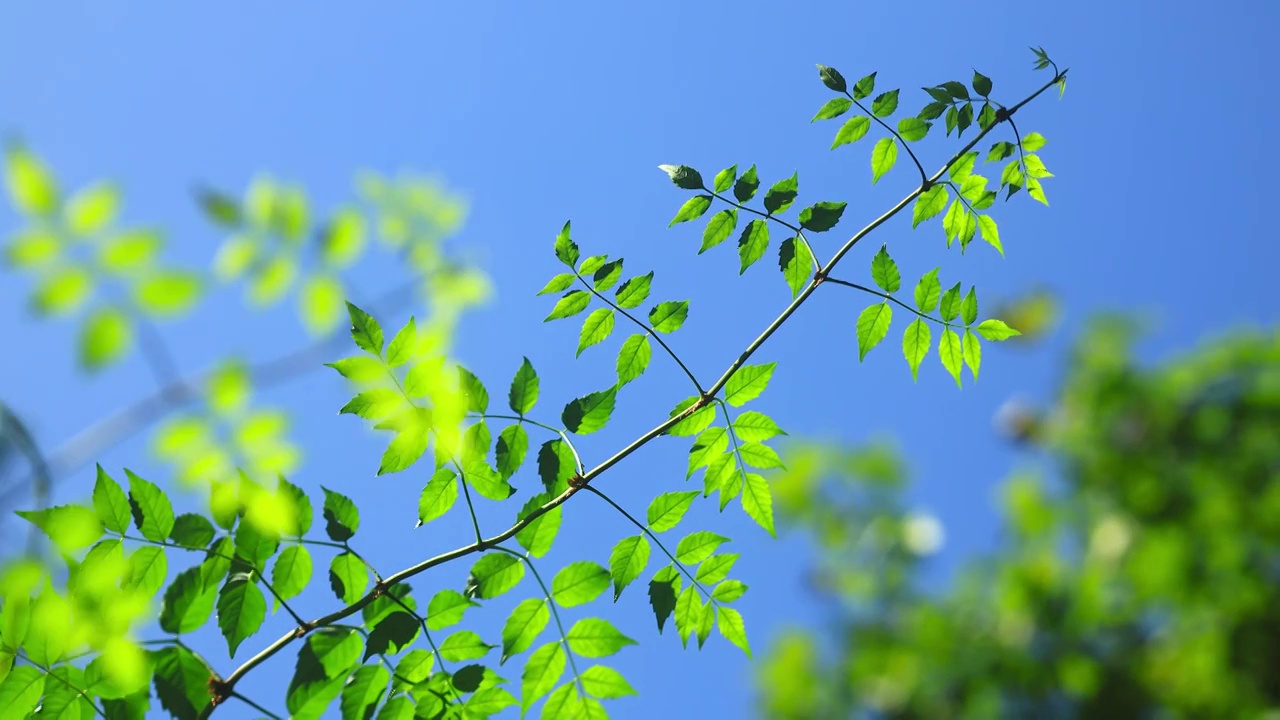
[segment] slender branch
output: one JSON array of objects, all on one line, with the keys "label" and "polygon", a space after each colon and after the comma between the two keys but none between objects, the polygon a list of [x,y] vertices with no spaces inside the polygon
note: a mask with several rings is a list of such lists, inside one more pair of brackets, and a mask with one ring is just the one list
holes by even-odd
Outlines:
[{"label": "slender branch", "polygon": [[[492,548],[511,538],[538,518],[566,502],[592,480],[707,404],[725,385],[734,374],[810,296],[830,271],[862,238],[903,210],[923,191],[918,187],[890,209],[853,235],[822,268],[805,290],[793,300],[737,358],[707,393],[680,413],[668,418],[590,470],[571,480],[569,488],[531,512],[498,535],[429,558],[389,576],[381,585],[355,602],[280,637],[233,671],[225,680],[225,686],[230,689],[239,679],[312,629],[330,625],[357,613],[382,594],[385,587],[404,581],[434,567]],[[950,159],[927,184],[933,183],[995,127],[998,122],[979,133]],[[1056,77],[1009,111],[1002,120],[1041,94],[1061,78]]]},{"label": "slender branch", "polygon": [[580,275],[575,270],[575,275],[578,279],[591,293],[644,330],[646,334],[654,338],[658,343],[685,373],[695,386],[700,395],[704,394],[702,386],[692,372],[668,345],[658,333],[645,323],[639,320],[598,291]]},{"label": "slender branch", "polygon": [[605,501],[648,536],[672,562],[690,581],[699,591],[710,600],[711,595],[665,546],[659,538],[645,524],[641,523],[627,511],[596,487],[589,485],[585,488]]},{"label": "slender branch", "polygon": [[[420,614],[392,592],[387,592],[386,596],[417,620],[422,630],[424,637],[432,649],[432,653],[439,662],[442,671],[448,673],[446,662],[440,653],[437,645],[432,637],[426,621],[426,617]],[[450,682],[449,689],[455,699],[462,702],[457,690]]]},{"label": "slender branch", "polygon": [[913,313],[923,319],[931,321],[945,327],[950,327],[950,323],[920,311],[904,303],[893,296],[859,284],[827,276],[826,281],[834,284],[853,288],[884,299],[897,305]]},{"label": "slender branch", "polygon": [[162,394],[182,381],[175,358],[155,326],[144,316],[138,313],[134,319],[138,329],[139,349]]},{"label": "slender branch", "polygon": [[463,470],[455,461],[454,465],[458,473],[458,481],[462,488],[464,496],[472,521],[477,543],[483,542],[483,534],[480,528],[477,515],[469,491]]},{"label": "slender branch", "polygon": [[233,697],[248,705],[261,713],[274,720],[283,720],[280,716],[272,712],[245,696],[237,692],[232,692],[228,697]]},{"label": "slender branch", "polygon": [[[31,483],[33,490],[34,509],[42,509],[49,506],[52,487],[52,477],[48,463],[38,444],[22,420],[4,405],[0,402],[0,439],[8,439],[26,458],[31,468]],[[42,533],[36,525],[32,524],[28,530],[27,548],[29,553],[35,554],[38,549]],[[6,498],[9,493],[20,489],[21,484],[5,493]]]}]

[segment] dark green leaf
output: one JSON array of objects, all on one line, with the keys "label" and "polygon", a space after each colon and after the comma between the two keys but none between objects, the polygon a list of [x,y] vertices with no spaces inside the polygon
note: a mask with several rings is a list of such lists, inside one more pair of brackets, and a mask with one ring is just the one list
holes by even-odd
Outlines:
[{"label": "dark green leaf", "polygon": [[824,65],[817,65],[823,84],[833,91],[841,93],[846,92],[847,87],[846,82],[842,75],[835,69]]},{"label": "dark green leaf", "polygon": [[875,116],[883,118],[892,115],[898,106],[898,100],[899,90],[895,89],[881,94],[874,99],[872,103],[872,112]]},{"label": "dark green leaf", "polygon": [[188,547],[202,548],[212,541],[215,535],[215,529],[211,522],[203,516],[192,513],[185,513],[176,517],[170,537],[176,544]]},{"label": "dark green leaf", "polygon": [[354,672],[342,690],[340,704],[343,720],[369,720],[382,697],[386,692],[390,674],[386,668],[381,665],[374,664],[362,666]]},{"label": "dark green leaf", "polygon": [[649,295],[654,273],[651,271],[645,275],[633,277],[622,284],[615,293],[616,302],[620,307],[629,309],[639,306]]},{"label": "dark green leaf", "polygon": [[218,594],[217,604],[218,626],[228,644],[229,656],[233,658],[239,645],[259,629],[266,617],[266,602],[262,592],[248,573],[237,573],[231,577]]},{"label": "dark green leaf", "polygon": [[814,260],[807,243],[802,242],[798,237],[785,240],[780,247],[779,254],[779,266],[792,293],[793,298],[797,296],[808,282],[812,279],[814,271]]},{"label": "dark green leaf", "polygon": [[769,232],[767,223],[763,220],[752,220],[743,230],[738,242],[740,261],[740,274],[762,257],[767,247],[769,239]]},{"label": "dark green leaf", "polygon": [[759,182],[756,167],[754,164],[736,180],[734,184],[734,195],[738,202],[744,203],[753,198],[759,186]]},{"label": "dark green leaf", "polygon": [[200,567],[196,566],[179,573],[164,593],[159,619],[160,629],[172,634],[188,634],[200,628],[208,619],[212,612],[217,594],[216,587],[206,585]]},{"label": "dark green leaf", "polygon": [[97,476],[93,492],[93,503],[99,519],[105,528],[114,532],[124,534],[129,526],[131,515],[131,508],[128,498],[120,485],[103,470],[98,464],[96,468]]},{"label": "dark green leaf", "polygon": [[336,542],[344,542],[352,537],[359,527],[359,517],[358,510],[353,502],[343,494],[322,487],[325,497],[323,509],[323,515],[326,521],[326,532],[330,539]]},{"label": "dark green leaf", "polygon": [[876,72],[873,72],[863,77],[856,83],[852,93],[855,99],[861,100],[869,96],[874,92]]},{"label": "dark green leaf", "polygon": [[597,431],[606,425],[614,408],[617,390],[616,386],[603,391],[598,391],[576,399],[567,404],[562,413],[562,420],[567,430],[576,434],[587,434]]},{"label": "dark green leaf", "polygon": [[646,537],[642,535],[635,535],[623,539],[614,546],[610,556],[610,572],[614,587],[614,598],[616,602],[624,588],[638,578],[647,565],[650,554],[650,546]]},{"label": "dark green leaf", "polygon": [[798,193],[798,173],[793,173],[792,177],[781,180],[774,184],[766,194],[764,201],[764,206],[769,215],[773,215],[785,211],[795,200]]},{"label": "dark green leaf", "polygon": [[676,186],[684,189],[697,190],[704,188],[702,179],[698,171],[691,167],[682,165],[677,166],[671,165],[660,165],[659,168],[668,174]]},{"label": "dark green leaf", "polygon": [[670,333],[679,329],[687,319],[688,311],[688,301],[669,301],[661,303],[650,310],[648,317],[650,324],[656,332]]},{"label": "dark green leaf", "polygon": [[498,597],[512,589],[524,576],[525,568],[519,559],[502,553],[492,553],[480,558],[471,569],[464,595],[471,598],[488,599]]},{"label": "dark green leaf", "polygon": [[343,552],[332,559],[330,564],[329,577],[331,588],[338,599],[349,605],[359,600],[367,588],[369,579],[368,571],[364,563],[351,552]]},{"label": "dark green leaf", "polygon": [[571,239],[571,222],[567,220],[562,229],[557,235],[554,246],[555,255],[560,261],[571,269],[576,266],[579,256],[579,250],[577,245]]},{"label": "dark green leaf", "polygon": [[907,117],[899,121],[898,126],[898,131],[904,140],[913,142],[921,140],[925,137],[931,127],[931,123],[915,117]]},{"label": "dark green leaf", "polygon": [[383,332],[378,322],[370,315],[351,303],[346,302],[351,324],[351,334],[356,345],[372,355],[381,357],[384,341]]},{"label": "dark green leaf", "polygon": [[135,524],[146,539],[158,542],[166,540],[174,528],[175,517],[171,502],[159,487],[126,469],[126,474],[129,479],[129,499]]},{"label": "dark green leaf", "polygon": [[802,210],[800,214],[800,222],[802,227],[813,232],[823,232],[829,230],[838,223],[848,203],[840,202],[822,201]]}]

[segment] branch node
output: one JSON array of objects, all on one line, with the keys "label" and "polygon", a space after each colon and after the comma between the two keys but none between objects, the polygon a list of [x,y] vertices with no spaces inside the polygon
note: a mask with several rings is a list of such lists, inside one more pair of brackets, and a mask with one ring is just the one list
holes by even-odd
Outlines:
[{"label": "branch node", "polygon": [[815,286],[819,285],[827,279],[828,274],[822,270],[818,270],[814,272],[813,279],[813,285]]},{"label": "branch node", "polygon": [[582,474],[575,474],[568,479],[567,484],[574,489],[580,489],[587,486],[588,481]]},{"label": "branch node", "polygon": [[211,697],[210,705],[215,708],[228,698],[233,691],[232,685],[215,675],[210,677],[206,684]]}]

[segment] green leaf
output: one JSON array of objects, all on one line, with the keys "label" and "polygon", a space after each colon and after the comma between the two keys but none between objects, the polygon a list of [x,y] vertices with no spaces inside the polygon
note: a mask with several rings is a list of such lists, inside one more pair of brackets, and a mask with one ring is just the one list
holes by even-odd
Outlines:
[{"label": "green leaf", "polygon": [[465,466],[464,479],[469,486],[475,489],[484,497],[491,500],[500,501],[506,499],[515,493],[515,489],[496,471],[489,466],[482,460],[475,460]]},{"label": "green leaf", "polygon": [[456,590],[446,589],[436,593],[428,604],[426,619],[428,629],[435,631],[454,625],[462,621],[465,611],[471,607],[475,607],[479,605]]},{"label": "green leaf", "polygon": [[1026,153],[1023,159],[1026,170],[1026,174],[1031,178],[1040,179],[1055,177],[1052,173],[1048,171],[1040,157],[1033,153]]},{"label": "green leaf", "polygon": [[387,690],[390,674],[382,665],[375,664],[362,666],[353,673],[342,690],[340,704],[343,720],[365,720],[372,717],[374,710]]},{"label": "green leaf", "polygon": [[655,331],[665,333],[672,333],[679,329],[687,319],[688,313],[688,301],[668,301],[659,304],[651,309],[648,316],[649,322]]},{"label": "green leaf", "polygon": [[[1022,138],[1022,147],[1025,152],[1035,152],[1041,149],[1046,143],[1046,139],[1042,134],[1035,132],[1030,132]],[[1009,152],[1001,157],[1006,157],[1012,154],[1012,147]]]},{"label": "green leaf", "polygon": [[700,583],[709,584],[715,584],[723,581],[741,556],[733,553],[719,555],[712,555],[701,563],[695,579]]},{"label": "green leaf", "polygon": [[990,216],[979,214],[977,220],[983,239],[997,249],[1003,256],[1003,251],[996,222]]},{"label": "green leaf", "polygon": [[558,300],[552,311],[543,321],[546,322],[557,319],[571,317],[583,311],[589,305],[591,296],[588,292],[581,290],[573,290],[566,294]]},{"label": "green leaf", "polygon": [[949,167],[948,171],[950,179],[956,183],[962,183],[971,176],[978,153],[972,151],[966,153],[959,158]]},{"label": "green leaf", "polygon": [[571,223],[567,220],[555,241],[554,249],[556,257],[564,264],[572,269],[576,264],[579,257],[579,250],[577,245],[570,238]]},{"label": "green leaf", "polygon": [[462,630],[451,635],[440,644],[440,654],[443,659],[453,662],[457,662],[478,659],[487,654],[494,646],[486,644],[478,634],[469,630]]},{"label": "green leaf", "polygon": [[[62,242],[57,234],[51,230],[42,228],[26,228],[13,235],[5,250],[7,262],[15,268],[32,268],[46,266],[58,258],[62,248]],[[107,264],[107,269],[114,269],[111,265]]]},{"label": "green leaf", "polygon": [[1049,204],[1043,190],[1041,183],[1037,180],[1033,178],[1027,178],[1026,185],[1028,193],[1032,198],[1046,206],[1050,205]]},{"label": "green leaf", "polygon": [[942,294],[939,307],[939,311],[943,320],[949,322],[958,316],[960,311],[961,301],[960,291],[961,289],[961,284],[959,282]]},{"label": "green leaf", "polygon": [[578,271],[578,275],[591,275],[606,264],[608,255],[594,255],[584,259],[579,266]]},{"label": "green leaf", "polygon": [[798,238],[789,238],[780,245],[779,258],[779,266],[792,293],[793,298],[797,296],[813,276],[813,257],[806,242],[800,242]]},{"label": "green leaf", "polygon": [[378,620],[369,634],[363,659],[367,660],[375,655],[396,654],[415,640],[420,629],[419,621],[411,613],[395,610]]},{"label": "green leaf", "polygon": [[403,396],[397,391],[391,388],[374,388],[359,393],[350,401],[339,410],[340,414],[353,414],[368,420],[382,420],[397,413],[405,408],[406,402]]},{"label": "green leaf", "polygon": [[799,217],[801,225],[804,229],[814,232],[823,232],[829,230],[838,223],[848,203],[839,202],[822,201],[802,210]]},{"label": "green leaf", "polygon": [[453,471],[447,468],[441,468],[434,473],[423,490],[420,498],[418,512],[419,518],[418,527],[442,516],[453,506],[458,496],[457,476]]},{"label": "green leaf", "polygon": [[206,664],[185,646],[169,646],[153,653],[150,658],[154,661],[154,684],[157,696],[162,706],[172,717],[186,720],[197,717],[209,702],[208,684],[212,677]]},{"label": "green leaf", "polygon": [[645,535],[636,535],[624,538],[615,545],[610,555],[610,573],[614,587],[614,597],[615,603],[625,588],[639,577],[647,565],[650,554],[650,545]]},{"label": "green leaf", "polygon": [[103,533],[103,526],[96,512],[90,508],[74,505],[65,505],[34,511],[19,511],[15,513],[38,527],[66,554],[87,547],[100,539]]},{"label": "green leaf", "polygon": [[787,210],[795,200],[798,193],[798,173],[793,173],[792,177],[781,180],[774,184],[766,194],[764,201],[764,207],[770,216]]},{"label": "green leaf", "polygon": [[95,370],[110,364],[121,357],[130,347],[133,337],[133,329],[131,320],[124,312],[115,307],[107,306],[94,311],[86,318],[82,326],[79,342],[79,355],[82,366],[89,370]]},{"label": "green leaf", "polygon": [[585,349],[603,341],[612,333],[615,320],[613,308],[600,308],[589,314],[585,320],[581,330],[576,356],[580,356]]},{"label": "green leaf", "polygon": [[488,392],[479,378],[468,370],[458,365],[459,374],[460,390],[466,395],[468,411],[482,414],[487,412],[489,400]]},{"label": "green leaf", "polygon": [[875,183],[895,165],[897,159],[898,151],[894,138],[886,137],[878,141],[873,149],[871,157],[871,167],[873,171],[873,183]]},{"label": "green leaf", "polygon": [[734,207],[720,211],[713,215],[704,231],[702,244],[698,252],[701,254],[707,250],[721,243],[728,238],[736,227],[737,217],[737,211]]},{"label": "green leaf", "polygon": [[736,180],[734,184],[734,195],[738,202],[745,203],[752,199],[757,191],[759,183],[756,167],[754,164]]},{"label": "green leaf", "polygon": [[604,292],[612,288],[620,278],[623,268],[623,259],[618,259],[604,264],[593,273],[593,286],[596,291]]},{"label": "green leaf", "polygon": [[74,311],[80,307],[89,296],[93,289],[94,283],[92,276],[84,268],[71,266],[57,269],[41,279],[32,299],[33,309],[39,313],[53,316],[64,315]]},{"label": "green leaf", "polygon": [[528,649],[547,625],[550,618],[550,612],[547,602],[541,598],[527,598],[517,605],[506,620],[502,633],[502,655],[500,664],[511,657]]},{"label": "green leaf", "polygon": [[383,332],[377,321],[371,316],[350,302],[346,304],[351,323],[351,334],[356,345],[370,354],[381,357],[383,346]]},{"label": "green leaf", "polygon": [[739,438],[747,442],[768,440],[773,437],[786,434],[771,418],[764,414],[756,411],[745,411],[733,421],[733,427]]},{"label": "green leaf", "polygon": [[934,185],[918,197],[913,207],[913,229],[921,223],[938,215],[945,209],[949,198],[947,186],[943,185]]},{"label": "green leaf", "polygon": [[331,588],[338,599],[349,605],[359,600],[364,593],[368,585],[368,569],[360,559],[350,552],[344,552],[337,555],[330,561],[329,578]]},{"label": "green leaf", "polygon": [[434,653],[422,648],[416,648],[405,653],[396,664],[394,682],[397,690],[406,688],[426,682],[429,678],[436,662]]},{"label": "green leaf", "polygon": [[917,319],[906,327],[903,338],[903,348],[904,354],[912,370],[913,380],[918,380],[918,369],[923,359],[927,354],[930,346],[931,338],[929,328],[922,319]]},{"label": "green leaf", "polygon": [[695,190],[704,189],[703,181],[698,171],[691,167],[683,165],[659,165],[659,169],[667,173],[675,185],[683,189]]},{"label": "green leaf", "polygon": [[388,367],[397,367],[412,359],[415,352],[418,338],[415,319],[411,316],[408,321],[395,335],[386,350],[386,362]]},{"label": "green leaf", "polygon": [[768,245],[769,237],[768,224],[763,220],[756,219],[750,222],[743,230],[738,241],[740,261],[740,274],[762,257]]},{"label": "green leaf", "polygon": [[594,392],[571,401],[563,410],[561,418],[567,430],[576,434],[589,434],[600,430],[607,424],[615,405],[617,386],[602,391]]},{"label": "green leaf", "polygon": [[755,473],[745,473],[742,497],[742,505],[747,514],[772,535],[776,537],[774,526],[772,499],[768,484],[764,477]]},{"label": "green leaf", "polygon": [[616,369],[619,385],[624,385],[639,377],[646,369],[650,361],[652,352],[647,335],[633,334],[623,344],[620,350],[616,364]]},{"label": "green leaf", "polygon": [[688,565],[699,563],[714,553],[717,548],[722,544],[729,541],[728,538],[709,531],[696,531],[686,536],[679,542],[676,552],[676,559],[681,563]]},{"label": "green leaf", "polygon": [[952,201],[943,219],[943,228],[947,238],[947,246],[950,247],[953,241],[959,240],[963,251],[971,241],[976,231],[976,219],[973,213],[966,208],[961,200],[958,198]]},{"label": "green leaf", "polygon": [[[136,549],[129,558],[127,568],[122,583],[123,587],[137,590],[147,596],[156,594],[163,586],[167,573],[167,561],[162,548],[153,546],[144,546]],[[228,546],[231,540],[226,539]]]},{"label": "green leaf", "polygon": [[900,120],[898,124],[898,131],[904,140],[911,142],[915,142],[923,139],[927,134],[930,129],[932,124],[916,117],[908,117]]},{"label": "green leaf", "polygon": [[871,272],[874,282],[884,291],[890,293],[896,292],[900,287],[900,274],[896,264],[887,252],[887,246],[883,245],[871,261]]},{"label": "green leaf", "polygon": [[126,532],[130,524],[131,512],[129,501],[120,485],[103,470],[101,465],[96,465],[96,479],[92,497],[95,510],[100,521],[107,530],[122,534]]},{"label": "green leaf", "polygon": [[721,606],[719,610],[718,627],[721,635],[738,647],[750,658],[752,655],[746,635],[743,620],[740,614],[732,608]]},{"label": "green leaf", "polygon": [[586,693],[599,699],[610,699],[638,694],[622,675],[615,670],[604,666],[595,665],[586,669],[581,676],[581,682]]},{"label": "green leaf", "polygon": [[649,597],[651,606],[654,611],[660,633],[662,632],[666,621],[671,615],[675,607],[680,586],[680,576],[672,565],[668,565],[656,572],[649,584]]},{"label": "green leaf", "polygon": [[562,292],[571,286],[576,279],[575,275],[571,273],[561,273],[552,277],[540,291],[535,294],[540,295]]},{"label": "green leaf", "polygon": [[829,100],[824,104],[810,122],[838,117],[846,112],[852,105],[852,101],[844,97],[837,97]]},{"label": "green leaf", "polygon": [[524,576],[525,568],[519,559],[506,554],[494,553],[482,557],[472,566],[464,595],[471,598],[488,599],[498,597],[512,589]]},{"label": "green leaf", "polygon": [[857,337],[859,348],[859,360],[862,361],[869,352],[884,339],[889,329],[892,318],[892,308],[888,303],[884,302],[867,307],[859,316],[857,323]]},{"label": "green leaf", "polygon": [[170,537],[175,544],[191,548],[202,548],[211,542],[215,535],[215,530],[211,522],[202,515],[191,513],[185,513],[176,517]]},{"label": "green leaf", "polygon": [[15,718],[24,718],[33,713],[44,693],[45,683],[45,675],[41,670],[29,665],[21,665],[12,668],[8,675],[0,681],[0,705]]},{"label": "green leaf", "polygon": [[938,277],[939,268],[935,268],[921,277],[916,286],[914,293],[916,306],[922,312],[927,313],[932,311],[938,306],[941,290],[941,286]]},{"label": "green leaf", "polygon": [[577,561],[569,564],[557,573],[552,584],[552,595],[556,602],[564,607],[572,607],[590,602],[600,595],[610,585],[610,573],[603,567],[591,561]]},{"label": "green leaf", "polygon": [[964,298],[961,307],[962,318],[966,326],[970,325],[975,322],[978,314],[978,303],[976,295],[976,288],[972,286]]},{"label": "green leaf", "polygon": [[[700,408],[667,429],[666,434],[674,436],[691,436],[703,431],[715,418],[715,408],[709,404]],[[701,399],[697,396],[692,396],[682,401],[669,413],[669,417],[676,417],[694,405]]]},{"label": "green leaf", "polygon": [[266,602],[262,592],[248,573],[237,573],[231,577],[218,594],[217,606],[218,626],[228,644],[229,656],[233,658],[239,645],[258,630],[266,617]]},{"label": "green leaf", "polygon": [[624,635],[606,620],[595,618],[582,618],[571,627],[566,636],[570,650],[584,657],[595,658],[608,656],[617,652],[623,647],[636,644],[634,640]]},{"label": "green leaf", "polygon": [[[986,159],[986,163],[995,162],[1009,157],[1016,152],[1017,147],[1011,143],[1004,141],[1000,141],[993,144]],[[1026,139],[1024,139],[1024,149],[1026,146]]]},{"label": "green leaf", "polygon": [[869,130],[871,125],[871,119],[865,116],[859,115],[851,118],[844,123],[837,133],[831,147],[833,150],[840,146],[853,143],[863,138]]},{"label": "green leaf", "polygon": [[495,454],[498,471],[503,480],[509,480],[519,469],[523,463],[527,454],[529,441],[527,432],[521,424],[513,424],[502,430],[495,447]]},{"label": "green leaf", "polygon": [[767,386],[777,363],[772,362],[767,364],[757,365],[745,365],[738,369],[725,385],[724,401],[735,407],[739,407],[759,396]]},{"label": "green leaf", "polygon": [[675,615],[676,627],[682,641],[682,645],[686,644],[688,639],[696,630],[701,620],[704,609],[696,588],[690,584],[678,597],[675,608]]},{"label": "green leaf", "polygon": [[967,328],[962,339],[962,348],[964,363],[968,365],[976,381],[978,377],[982,354],[980,342],[977,337]]},{"label": "green leaf", "polygon": [[714,183],[715,192],[720,193],[727,192],[737,178],[737,166],[736,164],[728,168],[723,169],[715,176]]},{"label": "green leaf", "polygon": [[740,598],[747,591],[747,586],[738,580],[726,580],[716,587],[713,591],[712,598],[718,602],[725,603],[730,603]]},{"label": "green leaf", "polygon": [[129,497],[134,523],[146,539],[161,542],[168,538],[173,528],[175,518],[171,502],[159,487],[125,469],[126,474],[129,479]]},{"label": "green leaf", "polygon": [[1021,332],[1009,326],[1001,320],[995,319],[987,319],[977,326],[976,330],[984,339],[995,341],[1002,341],[1012,337],[1021,335]]},{"label": "green leaf", "polygon": [[645,275],[633,277],[622,284],[615,292],[615,299],[619,307],[628,309],[637,307],[648,298],[654,274],[652,271]]},{"label": "green leaf", "polygon": [[464,706],[468,717],[489,717],[498,713],[505,708],[518,704],[517,699],[508,691],[499,687],[486,687],[478,690],[467,701]]},{"label": "green leaf", "polygon": [[166,317],[180,314],[188,310],[198,298],[201,290],[201,283],[198,276],[190,272],[173,270],[156,272],[145,279],[135,288],[135,296],[140,308],[152,315]]},{"label": "green leaf", "polygon": [[992,82],[989,78],[975,70],[973,75],[972,86],[975,92],[984,97],[990,96],[992,88]]},{"label": "green leaf", "polygon": [[359,515],[357,507],[351,499],[340,493],[322,487],[325,497],[323,508],[323,516],[326,521],[326,532],[330,539],[336,542],[344,542],[353,537],[359,526]]},{"label": "green leaf", "polygon": [[958,387],[961,387],[961,372],[963,364],[963,356],[960,338],[954,330],[945,328],[940,338],[938,349],[940,358],[944,367],[955,379]]},{"label": "green leaf", "polygon": [[693,500],[699,493],[695,491],[683,491],[681,492],[668,492],[660,495],[652,501],[648,508],[647,517],[649,528],[655,532],[662,532],[674,528],[680,521],[689,508]]},{"label": "green leaf", "polygon": [[12,201],[19,211],[28,215],[48,217],[54,213],[59,203],[58,190],[55,180],[45,165],[33,154],[20,145],[10,145],[6,152],[6,180]]},{"label": "green leaf", "polygon": [[509,406],[513,411],[522,416],[533,408],[539,396],[539,378],[529,359],[525,356],[512,381],[509,391]]},{"label": "green leaf", "polygon": [[828,88],[836,92],[841,93],[846,92],[846,81],[836,69],[820,64],[816,66],[819,70],[821,80]]},{"label": "green leaf", "polygon": [[701,432],[690,450],[688,467],[686,478],[690,477],[698,469],[705,466],[727,450],[729,439],[727,429],[720,427],[710,427]]},{"label": "green leaf", "polygon": [[783,468],[784,466],[780,458],[774,449],[759,442],[744,442],[739,448],[739,454],[744,464],[759,469]]},{"label": "green leaf", "polygon": [[304,545],[291,545],[283,550],[277,558],[273,567],[271,584],[279,598],[276,602],[276,607],[279,608],[279,600],[287,600],[300,594],[310,582],[313,571],[312,557]]},{"label": "green leaf", "polygon": [[869,96],[874,92],[876,72],[872,72],[862,78],[856,83],[852,93],[856,99],[860,100]]},{"label": "green leaf", "polygon": [[381,459],[379,468],[376,474],[381,475],[400,472],[409,468],[418,460],[425,451],[428,443],[428,433],[425,428],[412,426],[399,431],[390,442]]},{"label": "green leaf", "polygon": [[669,224],[669,228],[680,223],[691,221],[700,218],[710,207],[712,203],[712,196],[703,194],[699,194],[691,198],[684,203]]},{"label": "green leaf", "polygon": [[[521,694],[522,698],[522,714],[535,702],[552,689],[562,675],[567,665],[567,660],[563,645],[558,641],[545,644],[531,654],[522,672]],[[572,689],[572,684],[564,686]]]},{"label": "green leaf", "polygon": [[872,112],[875,116],[883,118],[891,115],[898,108],[898,99],[899,91],[895,89],[881,94],[874,99],[872,103]]},{"label": "green leaf", "polygon": [[571,447],[561,439],[555,439],[544,443],[538,453],[538,466],[539,476],[548,493],[557,495],[568,488],[567,481],[579,471],[575,455]]},{"label": "green leaf", "polygon": [[344,299],[342,285],[337,278],[327,274],[316,274],[306,279],[302,286],[299,296],[300,310],[304,324],[311,333],[318,335],[326,334],[337,326],[341,319]]},{"label": "green leaf", "polygon": [[196,566],[179,573],[164,594],[159,617],[159,623],[163,631],[173,634],[188,634],[200,628],[208,619],[213,610],[217,592],[216,586],[205,585],[200,566]]}]

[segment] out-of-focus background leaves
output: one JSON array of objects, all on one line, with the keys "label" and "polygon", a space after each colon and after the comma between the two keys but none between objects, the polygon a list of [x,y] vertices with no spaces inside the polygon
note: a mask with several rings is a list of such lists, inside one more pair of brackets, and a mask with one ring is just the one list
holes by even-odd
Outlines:
[{"label": "out-of-focus background leaves", "polygon": [[811,579],[814,590],[830,599],[828,632],[794,631],[779,638],[758,677],[766,718],[1206,717],[1227,718],[1275,717],[1280,711],[1280,334],[1273,331],[1222,334],[1191,351],[1150,366],[1136,362],[1131,347],[1140,330],[1130,318],[1098,317],[1076,341],[1065,376],[1051,407],[1008,406],[1000,421],[1010,440],[1029,447],[1027,469],[1013,473],[1002,486],[1001,542],[996,550],[972,558],[945,591],[929,593],[921,584],[921,559],[936,550],[941,537],[936,520],[903,509],[910,453],[884,443],[855,448],[831,444],[800,444],[790,456],[791,467],[775,486],[787,516],[814,534],[821,551]]}]

